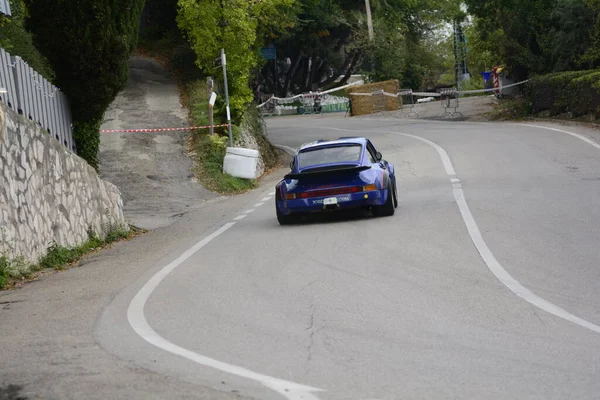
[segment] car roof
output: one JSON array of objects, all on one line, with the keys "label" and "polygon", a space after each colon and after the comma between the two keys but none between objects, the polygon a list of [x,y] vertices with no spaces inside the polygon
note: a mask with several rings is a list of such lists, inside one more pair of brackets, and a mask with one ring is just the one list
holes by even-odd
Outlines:
[{"label": "car roof", "polygon": [[341,137],[336,139],[323,139],[307,143],[305,143],[298,147],[298,151],[305,150],[314,147],[320,147],[324,145],[350,144],[366,145],[367,139],[363,137]]}]

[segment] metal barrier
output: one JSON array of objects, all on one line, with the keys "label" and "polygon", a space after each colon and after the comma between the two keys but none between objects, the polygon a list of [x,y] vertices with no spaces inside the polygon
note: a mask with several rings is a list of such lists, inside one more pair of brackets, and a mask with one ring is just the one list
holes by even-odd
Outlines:
[{"label": "metal barrier", "polygon": [[263,117],[266,116],[271,116],[275,114],[276,112],[276,105],[275,101],[269,101],[273,96],[273,94],[264,94],[260,96],[260,101],[263,105],[263,107],[259,108],[260,112]]},{"label": "metal barrier", "polygon": [[386,102],[385,93],[383,89],[379,89],[379,90],[372,91],[373,105],[373,114],[377,114],[382,112],[385,111],[386,107]]},{"label": "metal barrier", "polygon": [[46,80],[19,57],[14,57],[0,47],[0,87],[6,89],[6,93],[0,93],[0,100],[13,111],[37,123],[46,130],[62,144],[71,151],[76,152],[76,148],[72,132],[72,121],[69,103],[66,97],[61,91]]},{"label": "metal barrier", "polygon": [[[415,105],[413,90],[411,89],[400,89],[398,93],[398,97],[401,98],[402,106],[401,110],[395,115],[397,116],[409,117],[412,115],[418,118],[419,114],[413,110]],[[409,110],[405,112],[404,110]]]},{"label": "metal barrier", "polygon": [[[459,93],[457,89],[453,88],[444,88],[439,90],[441,97],[441,105],[444,110],[440,115],[440,117],[445,118],[447,117],[452,118],[458,114],[462,117],[464,115],[456,110],[459,106]],[[453,108],[455,112],[449,112],[448,109]]]}]

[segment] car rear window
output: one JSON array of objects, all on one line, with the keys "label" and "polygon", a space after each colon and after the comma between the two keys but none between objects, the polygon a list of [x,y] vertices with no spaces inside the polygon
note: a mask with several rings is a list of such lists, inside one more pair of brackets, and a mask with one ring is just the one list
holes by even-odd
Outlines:
[{"label": "car rear window", "polygon": [[362,145],[358,144],[347,144],[349,145],[344,145],[332,147],[318,147],[301,151],[298,155],[298,163],[300,168],[314,165],[345,162],[352,162],[354,163],[360,161],[360,157],[362,148]]}]

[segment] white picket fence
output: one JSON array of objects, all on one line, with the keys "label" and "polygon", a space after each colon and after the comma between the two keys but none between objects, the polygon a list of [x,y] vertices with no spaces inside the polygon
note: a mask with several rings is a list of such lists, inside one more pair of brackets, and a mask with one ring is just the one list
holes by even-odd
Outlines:
[{"label": "white picket fence", "polygon": [[70,106],[66,96],[62,92],[29,66],[24,60],[16,56],[12,56],[0,47],[0,89],[5,89],[7,93],[0,93],[0,101],[14,111],[37,123],[46,130],[70,151],[76,152],[76,147],[73,139],[72,128],[72,122]]}]

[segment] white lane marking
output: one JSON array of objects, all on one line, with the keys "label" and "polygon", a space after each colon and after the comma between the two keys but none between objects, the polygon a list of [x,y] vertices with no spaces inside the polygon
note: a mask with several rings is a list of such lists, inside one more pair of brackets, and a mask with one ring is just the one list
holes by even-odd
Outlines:
[{"label": "white lane marking", "polygon": [[265,202],[260,202],[256,204],[255,203],[254,207],[257,208],[263,205],[264,203]]},{"label": "white lane marking", "polygon": [[[459,183],[453,183],[453,192],[454,196],[471,239],[483,260],[493,274],[509,289],[515,294],[535,306],[549,313],[600,334],[600,326],[592,323],[574,315],[535,294],[521,284],[508,273],[497,260],[487,245],[471,212],[466,202],[464,192]],[[438,153],[441,159],[447,174],[451,179],[456,177],[456,173],[447,153],[442,147],[427,139],[413,135],[399,132],[375,130],[375,132],[385,133],[410,137],[425,143],[433,147]],[[329,129],[353,132],[357,132],[357,130],[334,128],[318,127],[322,129]],[[594,142],[587,140],[583,140],[589,143],[600,149],[600,145]],[[582,140],[588,138],[580,137]],[[580,135],[574,134],[577,138]]]},{"label": "white lane marking", "polygon": [[269,201],[272,197],[273,196],[268,196],[266,197],[265,197],[260,201],[264,202]]},{"label": "white lane marking", "polygon": [[204,356],[173,344],[156,333],[149,324],[144,313],[145,304],[153,292],[166,277],[181,264],[216,238],[235,225],[235,221],[226,224],[216,231],[203,239],[180,256],[157,272],[140,290],[133,298],[127,310],[127,317],[130,325],[137,334],[149,343],[163,350],[182,357],[202,365],[258,382],[282,395],[289,400],[320,400],[311,392],[320,392],[324,390],[272,377],[251,371],[242,367],[229,364]]},{"label": "white lane marking", "polygon": [[452,183],[458,183],[461,181],[457,178],[452,178],[450,179]]},{"label": "white lane marking", "polygon": [[537,125],[531,124],[516,123],[512,125],[517,125],[529,127],[534,127],[536,128],[550,130],[566,134],[581,140],[599,149],[600,149],[600,144],[580,134],[560,129]]},{"label": "white lane marking", "polygon": [[248,214],[242,214],[244,215],[240,215],[233,219],[236,221],[238,221],[243,219],[248,216],[246,215]]},{"label": "white lane marking", "polygon": [[242,213],[245,214],[249,214],[255,211],[255,208],[250,208],[252,209],[247,210],[244,212]]}]

